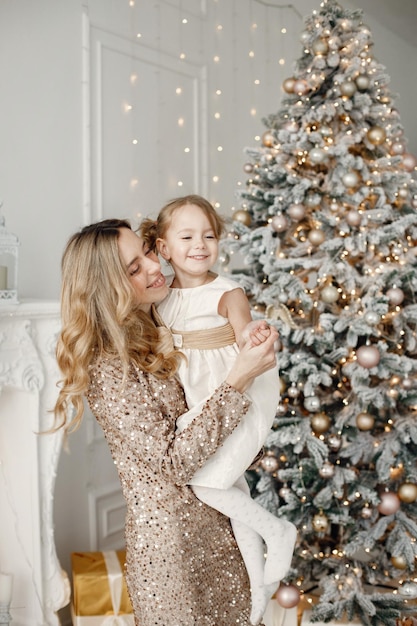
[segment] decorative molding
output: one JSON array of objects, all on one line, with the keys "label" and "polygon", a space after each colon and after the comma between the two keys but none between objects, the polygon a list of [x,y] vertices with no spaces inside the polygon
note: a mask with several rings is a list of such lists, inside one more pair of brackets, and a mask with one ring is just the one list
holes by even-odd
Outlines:
[{"label": "decorative molding", "polygon": [[[70,587],[67,575],[62,570],[57,557],[54,538],[53,509],[54,486],[62,440],[62,433],[38,434],[52,427],[53,418],[49,411],[55,403],[59,373],[55,357],[55,345],[60,326],[59,304],[55,302],[25,302],[16,305],[4,306],[0,309],[0,401],[2,409],[0,415],[0,486],[3,492],[2,521],[9,534],[0,536],[0,561],[3,568],[14,573],[14,585],[21,595],[16,601],[15,620],[23,624],[41,623],[45,626],[59,626],[57,612],[70,600]],[[22,488],[31,494],[30,498],[22,498]],[[25,477],[30,477],[30,484],[21,484]],[[15,471],[15,462],[19,462],[19,473]],[[8,446],[1,447],[1,441],[8,441]],[[21,440],[23,449],[16,449]]]},{"label": "decorative molding", "polygon": [[121,491],[120,483],[117,481],[90,491],[88,495],[90,528],[90,549],[94,551],[98,550],[117,549],[123,548],[125,542],[124,537],[124,529],[126,504]]},{"label": "decorative molding", "polygon": [[[105,118],[105,113],[103,100],[104,82],[103,78],[107,76],[106,72],[110,70],[103,59],[113,56],[119,59],[125,57],[126,67],[131,68],[133,62],[138,62],[147,68],[175,75],[189,80],[192,86],[192,96],[189,101],[192,112],[192,130],[193,156],[192,166],[193,172],[193,188],[198,189],[203,195],[207,194],[209,185],[208,160],[207,97],[207,69],[205,65],[199,65],[184,60],[179,67],[177,58],[166,52],[140,44],[118,34],[102,30],[91,24],[86,14],[84,20],[84,37],[85,63],[84,78],[87,85],[84,97],[84,112],[85,118],[83,126],[85,135],[84,156],[84,175],[89,180],[85,184],[85,196],[91,198],[84,203],[92,208],[84,213],[89,216],[90,221],[103,219],[106,205],[111,204],[105,194],[104,168],[108,149],[103,139],[105,132],[112,127],[112,121]],[[126,152],[120,155],[121,160],[124,155],[127,162],[132,163],[127,151],[132,148],[130,143],[123,148]],[[162,140],[159,145],[155,140],[162,155],[166,153],[166,145]],[[144,162],[147,158],[145,146],[141,154]],[[87,49],[89,53],[89,66],[87,69]],[[110,175],[117,176],[117,172],[112,170]],[[123,205],[124,199],[118,200]]]}]

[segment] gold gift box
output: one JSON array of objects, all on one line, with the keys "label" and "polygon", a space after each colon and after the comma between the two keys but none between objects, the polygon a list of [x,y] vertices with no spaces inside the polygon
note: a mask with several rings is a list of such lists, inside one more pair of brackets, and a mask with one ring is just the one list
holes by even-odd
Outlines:
[{"label": "gold gift box", "polygon": [[[101,616],[129,616],[131,619],[121,619],[120,623],[133,624],[133,611],[127,591],[126,582],[123,574],[126,551],[122,551],[96,552],[77,552],[71,554],[73,582],[73,593],[72,612],[74,617],[81,617],[73,622],[80,625],[93,623],[89,618]],[[101,623],[94,620],[94,624]]]}]

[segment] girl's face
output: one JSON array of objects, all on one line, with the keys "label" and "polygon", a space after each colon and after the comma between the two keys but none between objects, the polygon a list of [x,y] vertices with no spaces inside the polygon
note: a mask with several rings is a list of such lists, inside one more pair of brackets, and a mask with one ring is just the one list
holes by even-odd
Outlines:
[{"label": "girl's face", "polygon": [[143,310],[149,311],[152,304],[161,301],[168,294],[168,289],[165,278],[161,272],[160,264],[157,255],[146,245],[144,241],[128,228],[121,228],[119,233],[118,242],[119,254],[135,293],[137,302]]},{"label": "girl's face", "polygon": [[218,240],[207,216],[199,206],[191,204],[176,209],[172,216],[171,221],[164,238],[158,240],[158,248],[162,257],[170,262],[173,267],[177,279],[182,279],[204,277],[216,262],[218,254]]}]

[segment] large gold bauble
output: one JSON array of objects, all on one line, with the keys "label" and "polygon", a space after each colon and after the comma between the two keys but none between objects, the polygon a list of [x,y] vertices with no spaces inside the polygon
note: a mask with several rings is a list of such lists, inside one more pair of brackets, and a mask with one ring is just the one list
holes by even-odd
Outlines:
[{"label": "large gold bauble", "polygon": [[295,78],[291,77],[287,78],[283,81],[283,90],[287,93],[293,93],[294,91],[294,85],[296,81]]},{"label": "large gold bauble", "polygon": [[368,76],[364,74],[362,74],[356,77],[355,81],[356,85],[359,91],[365,91],[369,88],[370,84],[370,80]]},{"label": "large gold bauble", "polygon": [[317,56],[322,56],[327,54],[329,48],[328,43],[325,38],[323,39],[319,38],[314,41],[312,45],[312,49],[313,53]]},{"label": "large gold bauble", "polygon": [[328,415],[321,412],[311,417],[311,424],[313,431],[317,434],[321,434],[327,431],[331,425],[331,421]]},{"label": "large gold bauble", "polygon": [[406,482],[401,484],[398,490],[398,496],[402,502],[407,503],[411,503],[417,500],[417,485],[413,483]]},{"label": "large gold bauble", "polygon": [[315,246],[318,246],[322,244],[325,240],[325,233],[320,229],[316,228],[309,230],[308,237],[309,241]]},{"label": "large gold bauble", "polygon": [[356,417],[356,424],[359,430],[364,431],[368,431],[372,429],[374,425],[375,421],[375,420],[374,416],[366,412],[360,412]]},{"label": "large gold bauble", "polygon": [[247,226],[250,226],[251,222],[251,216],[249,212],[244,210],[238,210],[233,213],[233,220],[236,221],[240,222]]},{"label": "large gold bauble", "polygon": [[342,95],[346,97],[350,98],[354,95],[357,90],[357,86],[356,86],[355,82],[348,80],[350,81],[345,81],[340,84],[340,90]]},{"label": "large gold bauble", "polygon": [[385,130],[381,127],[377,126],[373,126],[375,127],[370,128],[367,133],[367,137],[370,143],[374,145],[379,145],[383,144],[386,138],[386,134]]},{"label": "large gold bauble", "polygon": [[275,138],[272,132],[268,130],[263,133],[262,138],[262,142],[265,147],[269,147],[270,148],[274,146],[275,144]]},{"label": "large gold bauble", "polygon": [[401,555],[396,555],[398,556],[393,555],[391,558],[391,561],[395,568],[403,570],[407,568],[407,563],[405,558]]}]

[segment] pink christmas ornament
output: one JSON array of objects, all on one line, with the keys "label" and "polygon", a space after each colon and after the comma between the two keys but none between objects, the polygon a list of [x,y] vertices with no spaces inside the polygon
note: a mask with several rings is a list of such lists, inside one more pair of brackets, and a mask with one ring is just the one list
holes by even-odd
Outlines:
[{"label": "pink christmas ornament", "polygon": [[383,515],[390,515],[394,514],[399,510],[401,503],[399,498],[397,494],[393,492],[383,492],[380,497],[381,501],[378,506],[378,511]]},{"label": "pink christmas ornament", "polygon": [[292,608],[298,605],[300,601],[300,593],[296,586],[290,584],[286,585],[281,584],[276,593],[275,597],[279,605],[284,608]]},{"label": "pink christmas ornament", "polygon": [[357,359],[358,364],[365,368],[369,369],[377,366],[380,360],[380,355],[379,351],[377,347],[372,345],[364,345],[357,349],[356,353]]}]

